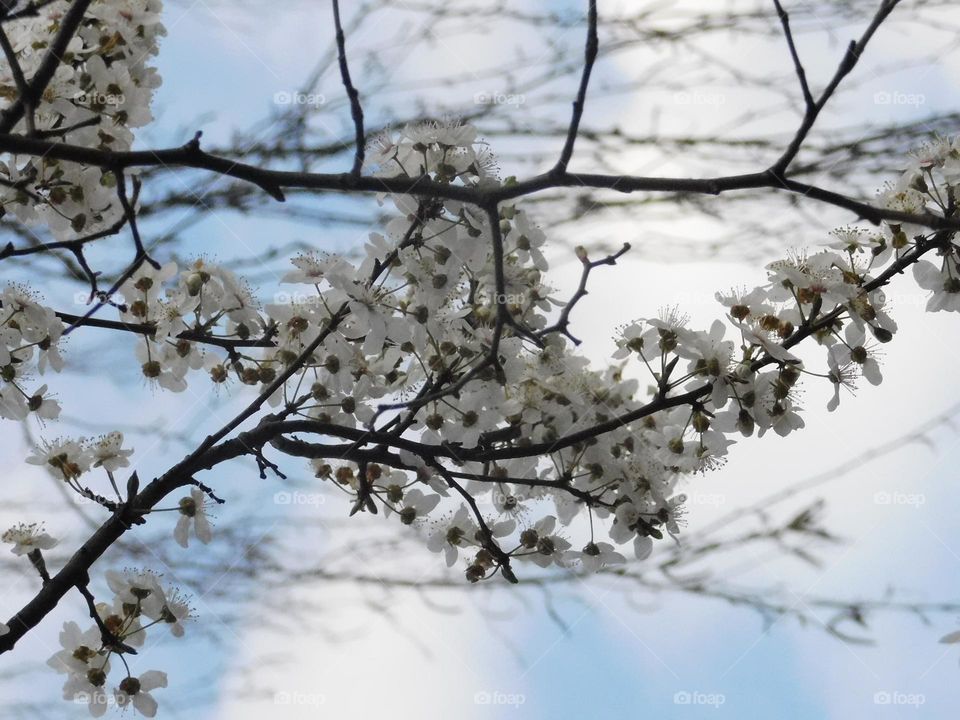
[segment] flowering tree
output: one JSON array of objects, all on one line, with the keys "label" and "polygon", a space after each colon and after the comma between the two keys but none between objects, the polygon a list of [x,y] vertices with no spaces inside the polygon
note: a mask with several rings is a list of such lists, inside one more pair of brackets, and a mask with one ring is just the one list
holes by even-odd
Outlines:
[{"label": "flowering tree", "polygon": [[[158,705],[151,692],[167,684],[160,670],[131,675],[126,661],[153,631],[181,636],[192,615],[190,603],[151,569],[101,570],[99,559],[137,525],[167,523],[178,546],[211,542],[210,507],[225,501],[203,474],[239,457],[263,478],[282,475],[278,455],[301,458],[318,480],[343,490],[345,512],[380,514],[406,527],[471,582],[519,582],[529,565],[593,571],[650,556],[656,542],[679,536],[685,496],[675,490],[680,479],[716,468],[739,436],[787,435],[804,425],[796,394],[803,381],[832,383],[831,411],[860,379],[879,385],[878,347],[896,336],[882,288],[908,270],[929,296],[928,311],[960,310],[956,212],[960,143],[936,139],[905,161],[906,169],[870,203],[794,178],[792,168],[819,116],[899,1],[883,0],[859,39],[850,43],[834,73],[817,92],[808,81],[784,8],[774,1],[803,102],[802,118],[791,140],[767,168],[738,175],[691,178],[576,173],[570,170],[599,45],[596,1],[588,3],[585,55],[573,110],[552,169],[533,178],[501,177],[493,152],[472,123],[447,118],[409,123],[399,130],[365,131],[362,98],[351,77],[338,2],[332,1],[338,65],[354,128],[352,168],[336,174],[270,169],[203,150],[199,133],[181,148],[132,150],[133,131],[151,122],[150,102],[160,78],[150,65],[164,33],[158,0],[61,0],[8,7],[0,20],[0,45],[6,58],[0,130],[2,207],[25,228],[42,227],[55,239],[43,244],[6,243],[0,260],[66,250],[89,283],[86,311],[74,315],[47,304],[39,289],[11,283],[0,296],[0,414],[5,420],[39,424],[43,438],[25,462],[43,467],[69,491],[102,507],[101,524],[61,567],[48,570],[43,553],[59,541],[38,521],[11,527],[2,538],[30,562],[41,583],[34,597],[2,626],[0,652],[6,652],[62,602],[76,598],[89,615],[88,629],[67,621],[50,667],[66,676],[64,696],[85,699],[96,716],[114,702],[153,717]],[[595,271],[608,271],[631,246],[600,257],[576,247],[582,274],[576,293],[560,300],[546,284],[545,235],[522,207],[526,197],[559,188],[716,195],[760,188],[842,208],[866,224],[837,229],[817,254],[795,254],[769,265],[758,287],[718,293],[717,320],[707,329],[694,328],[679,308],[668,308],[622,327],[611,363],[596,369],[577,351],[576,314]],[[239,274],[202,256],[184,265],[159,255],[138,224],[143,176],[156,167],[193,169],[235,178],[281,203],[290,191],[376,193],[391,215],[367,243],[359,261],[309,250],[292,258],[285,291],[265,306]],[[61,411],[53,376],[72,360],[64,347],[70,334],[90,332],[136,336],[135,366],[158,392],[180,393],[196,382],[249,393],[247,406],[158,477],[139,479],[121,428],[95,439],[59,437],[54,425]],[[114,236],[130,237],[130,262],[108,287],[88,257],[90,246]],[[591,540],[574,547],[564,529],[577,517],[589,518]],[[98,599],[90,588],[91,572],[102,572],[113,597]],[[807,360],[802,346],[822,348]]]}]

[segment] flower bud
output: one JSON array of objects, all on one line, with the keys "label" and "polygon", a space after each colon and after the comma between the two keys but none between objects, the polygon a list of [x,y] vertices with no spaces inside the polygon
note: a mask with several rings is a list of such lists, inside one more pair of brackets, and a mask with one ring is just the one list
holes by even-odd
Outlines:
[{"label": "flower bud", "polygon": [[520,533],[520,543],[524,548],[531,549],[537,547],[539,538],[536,530],[532,529],[526,529]]},{"label": "flower bud", "polygon": [[888,330],[878,326],[875,327],[871,326],[871,329],[875,338],[882,343],[886,343],[891,341],[893,337],[893,333]]},{"label": "flower bud", "polygon": [[274,381],[276,377],[276,371],[274,368],[267,366],[263,366],[258,369],[258,378],[261,383],[268,384]]},{"label": "flower bud", "polygon": [[145,318],[148,313],[148,307],[145,301],[141,300],[137,300],[129,305],[129,312],[136,317],[141,318]]},{"label": "flower bud", "polygon": [[308,329],[309,323],[307,319],[300,316],[293,316],[286,324],[291,333],[295,335],[299,335]]},{"label": "flower bud", "polygon": [[142,364],[141,368],[144,376],[148,378],[155,379],[161,374],[162,370],[161,364],[157,360],[152,360]]},{"label": "flower bud", "polygon": [[187,496],[180,499],[178,506],[179,513],[187,517],[195,517],[197,509],[197,505],[193,498],[189,496]]},{"label": "flower bud", "polygon": [[554,554],[557,548],[551,537],[543,537],[538,540],[536,547],[539,554],[546,556],[550,556]]},{"label": "flower bud", "polygon": [[801,374],[800,370],[794,366],[791,365],[783,368],[780,374],[780,378],[790,387],[794,386]]},{"label": "flower bud", "polygon": [[140,680],[132,676],[128,676],[119,683],[119,690],[127,695],[132,696],[140,692],[141,686]]},{"label": "flower bud", "polygon": [[210,377],[213,382],[219,384],[226,382],[228,378],[228,372],[225,366],[221,364],[213,366],[210,370]]},{"label": "flower bud", "polygon": [[482,565],[476,564],[472,564],[465,570],[466,579],[471,583],[476,583],[485,577],[486,572]]},{"label": "flower bud", "polygon": [[773,395],[777,400],[782,400],[788,397],[791,388],[780,376],[771,383]]},{"label": "flower bud", "polygon": [[707,416],[700,412],[696,412],[693,416],[692,421],[692,425],[695,431],[699,433],[706,432],[710,426],[710,421]]},{"label": "flower bud", "polygon": [[187,293],[192,297],[199,294],[205,281],[202,273],[198,272],[194,272],[189,275],[186,282]]},{"label": "flower bud", "polygon": [[768,314],[761,317],[759,323],[761,328],[766,331],[771,332],[778,331],[780,327],[780,320],[774,315]]},{"label": "flower bud", "polygon": [[495,564],[494,558],[491,552],[485,548],[481,548],[476,555],[475,563],[484,568],[492,568]]},{"label": "flower bud", "polygon": [[671,330],[660,329],[659,332],[660,337],[659,348],[665,353],[673,351],[677,346],[677,334]]},{"label": "flower bud", "polygon": [[339,357],[335,355],[328,355],[323,362],[323,367],[331,374],[336,374],[339,372],[341,365]]},{"label": "flower bud", "polygon": [[93,668],[87,671],[86,676],[87,679],[90,684],[96,687],[102,687],[106,681],[106,673],[101,669]]}]

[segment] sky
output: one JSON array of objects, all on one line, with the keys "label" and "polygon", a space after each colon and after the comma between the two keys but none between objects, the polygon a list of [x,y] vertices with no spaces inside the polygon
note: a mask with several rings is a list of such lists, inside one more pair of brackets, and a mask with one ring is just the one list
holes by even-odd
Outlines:
[{"label": "sky", "polygon": [[[805,628],[791,619],[766,625],[751,610],[684,594],[625,593],[587,579],[556,598],[562,628],[537,601],[473,602],[460,594],[392,596],[389,616],[341,588],[319,589],[344,600],[329,623],[359,631],[353,639],[332,644],[313,626],[296,627],[282,639],[258,622],[257,597],[249,598],[247,623],[221,627],[221,647],[184,656],[169,639],[158,642],[154,658],[168,660],[172,696],[179,681],[210,676],[201,711],[209,718],[394,717],[532,718],[609,717],[624,713],[683,718],[941,718],[951,716],[959,698],[960,650],[937,643],[960,619],[936,615],[929,626],[910,616],[885,616],[872,625],[872,645],[844,643],[823,631],[829,617],[819,612]],[[801,607],[811,596],[880,597],[893,584],[913,600],[955,599],[960,591],[960,536],[956,531],[958,434],[946,428],[933,432],[934,447],[915,444],[863,466],[797,501],[827,498],[827,523],[848,541],[824,552],[820,568],[744,551],[720,570],[746,586],[787,588],[789,602]],[[808,427],[786,439],[768,437],[739,442],[725,467],[691,483],[688,492],[705,500],[691,505],[688,530],[704,527],[715,517],[815,475],[870,447],[880,447],[960,401],[955,372],[960,330],[956,317],[923,313],[923,297],[906,277],[890,290],[900,330],[884,356],[884,384],[845,398],[836,414],[825,412],[829,390],[811,385],[803,399]],[[325,3],[291,2],[289,11],[265,18],[262,10],[186,1],[167,8],[168,32],[158,63],[165,81],[157,97],[158,122],[139,139],[143,147],[182,142],[200,127],[213,145],[268,112],[278,94],[298,89],[303,78],[303,54],[332,32]],[[733,262],[659,263],[629,254],[596,283],[573,317],[589,357],[600,363],[611,350],[616,326],[673,304],[679,305],[704,327],[720,314],[714,291],[764,281],[762,266]],[[957,57],[947,57],[933,70],[889,74],[864,82],[824,124],[908,119],[957,105]],[[124,418],[138,413],[169,417],[198,432],[219,420],[227,404],[202,391],[183,397],[154,396],[102,374],[71,393],[77,404],[98,399]],[[252,253],[261,236],[274,238],[291,229],[283,220],[254,220],[219,213],[190,232],[220,252]],[[680,131],[723,126],[755,97],[729,88],[691,89],[691,97],[714,98],[709,113],[692,113],[670,97],[658,99],[666,123]],[[414,79],[442,62],[468,69],[522,38],[499,35],[449,46],[440,41],[405,62],[399,76]],[[805,36],[802,45],[811,78],[820,83],[832,70],[840,49],[830,27],[821,36]],[[790,69],[784,47],[759,42],[735,47],[737,60],[750,67]],[[919,44],[880,32],[870,56],[907,67]],[[815,220],[782,242],[784,249],[821,241],[843,214],[815,209]],[[58,623],[83,609],[60,608],[30,639],[28,655],[42,660],[55,645]],[[649,119],[654,99],[638,94],[592,108],[628,120]],[[332,228],[311,239],[320,247],[342,247],[363,238],[350,228]],[[549,278],[564,297],[579,279],[575,266],[561,263]],[[253,506],[274,496],[276,486],[251,484],[236,502]],[[636,57],[597,66],[599,79],[616,79]],[[590,229],[593,238],[635,241],[622,226]],[[243,693],[253,665],[257,685],[273,690],[266,698]],[[326,74],[317,92],[338,93],[335,75]],[[199,599],[199,615],[216,625],[215,609]],[[167,447],[144,448],[150,462],[163,460]],[[698,226],[678,217],[676,229],[694,233]],[[782,129],[782,116],[759,123]],[[884,102],[882,93],[916,102]],[[639,156],[622,158],[625,166],[646,161]],[[71,717],[84,717],[85,709],[67,707]],[[349,41],[376,44],[375,35]],[[7,436],[4,448],[23,442]],[[438,561],[424,550],[423,564]],[[30,697],[22,687],[10,697]],[[654,171],[673,172],[670,162]]]}]

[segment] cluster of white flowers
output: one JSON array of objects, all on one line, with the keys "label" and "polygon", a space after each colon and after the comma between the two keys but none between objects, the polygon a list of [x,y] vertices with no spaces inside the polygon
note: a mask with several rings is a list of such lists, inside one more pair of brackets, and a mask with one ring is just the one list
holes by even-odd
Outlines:
[{"label": "cluster of white flowers", "polygon": [[[876,279],[886,266],[930,241],[924,228],[887,223],[878,230],[840,228],[821,252],[794,254],[770,265],[763,286],[717,294],[727,316],[706,330],[693,329],[679,308],[668,308],[620,328],[612,365],[596,370],[549,321],[560,302],[545,281],[544,234],[521,207],[501,203],[494,214],[465,202],[389,194],[380,199],[397,210],[380,233],[371,233],[361,263],[317,251],[297,256],[283,281],[297,288],[262,306],[246,282],[204,257],[185,266],[142,264],[121,287],[120,320],[138,327],[137,359],[146,380],[165,391],[182,392],[194,375],[220,385],[255,386],[285,418],[298,416],[336,440],[357,436],[341,430],[364,428],[377,436],[333,457],[361,457],[374,443],[390,462],[313,459],[313,473],[354,496],[356,502],[426,534],[426,545],[452,566],[462,560],[468,581],[513,574],[512,561],[590,571],[650,555],[655,539],[678,536],[684,517],[681,479],[721,465],[735,436],[786,434],[804,426],[797,393],[804,375],[827,379],[836,388],[830,408],[862,377],[874,385],[882,381],[878,348],[897,331]],[[149,120],[149,96],[160,80],[146,65],[163,30],[155,0],[95,1],[35,113],[37,129],[78,145],[118,150],[130,147],[132,129]],[[96,716],[112,701],[152,717],[157,709],[150,691],[167,683],[157,670],[122,678],[112,696],[107,693],[110,656],[142,644],[145,628],[161,623],[180,636],[190,607],[148,570],[106,574],[115,600],[95,606],[100,621],[87,632],[67,622],[51,666],[68,675],[65,698],[85,697]],[[72,238],[101,228],[119,217],[112,176],[96,168],[41,159],[9,159],[0,202],[25,222],[46,224],[56,236]],[[367,171],[389,178],[429,176],[434,183],[480,189],[501,187],[494,158],[471,125],[444,121],[420,123],[374,137],[367,152]],[[24,384],[32,372],[63,367],[58,348],[64,324],[24,288],[9,287],[0,298],[0,417],[55,419],[61,410],[44,385],[29,391]],[[900,179],[880,193],[880,206],[913,213],[952,214],[960,181],[960,144],[939,140],[917,156]],[[99,439],[45,441],[29,459],[85,496],[104,501],[80,479],[94,468],[103,468],[121,502],[113,473],[131,464],[120,432]],[[924,259],[914,265],[916,282],[931,293],[928,310],[960,310],[960,268],[955,246],[942,245],[937,265]],[[11,27],[14,47],[30,77],[56,29],[55,4]],[[201,485],[179,500],[174,536],[179,545],[211,541],[207,488]],[[56,542],[37,525],[12,528],[2,538],[30,557]],[[825,349],[824,367],[810,371],[792,351],[808,335]],[[574,548],[571,523],[587,512],[591,540]],[[0,95],[10,101],[18,94],[10,77],[0,79]]]},{"label": "cluster of white flowers", "polygon": [[79,488],[79,478],[92,469],[101,467],[112,479],[112,474],[121,468],[129,467],[129,458],[133,453],[133,449],[123,449],[123,435],[119,432],[112,432],[98,438],[60,439],[45,442],[34,450],[32,455],[25,460],[31,464],[44,467],[56,478]]},{"label": "cluster of white flowers", "polygon": [[[161,0],[93,0],[34,111],[36,132],[75,145],[117,151],[129,150],[133,140],[132,130],[151,121],[150,103],[154,89],[161,85],[157,70],[146,65],[158,51],[158,40],[166,31],[160,22]],[[79,233],[92,233],[109,226],[121,217],[114,176],[108,171],[44,157],[8,156],[0,165],[0,208],[30,225],[40,224],[48,227],[57,239],[71,239]],[[24,17],[4,25],[25,77],[32,78],[58,32],[65,5],[58,3],[44,4],[35,17]],[[11,106],[20,94],[11,69],[5,62],[0,70],[0,110]],[[25,117],[14,130],[21,133],[27,129]]]},{"label": "cluster of white flowers", "polygon": [[33,382],[35,372],[43,374],[48,367],[58,372],[64,367],[59,348],[64,325],[52,309],[39,303],[35,295],[22,285],[10,285],[0,295],[0,388],[0,418],[24,420],[32,415],[42,420],[58,418],[61,406],[50,395],[46,384],[28,389],[27,384]]},{"label": "cluster of white flowers", "polygon": [[63,699],[76,702],[86,701],[93,717],[101,717],[112,704],[124,709],[130,705],[145,717],[155,717],[158,703],[150,691],[168,686],[165,672],[150,670],[136,676],[132,675],[127,661],[122,662],[123,676],[110,692],[111,657],[124,652],[125,648],[139,648],[144,645],[148,629],[154,626],[166,626],[174,637],[184,636],[184,624],[192,619],[192,611],[187,599],[176,589],[165,587],[160,576],[148,570],[124,570],[123,572],[107,571],[106,580],[114,596],[111,603],[96,603],[95,608],[99,621],[83,632],[76,622],[66,621],[60,634],[61,649],[48,660],[48,665],[58,672],[67,676],[63,689]]},{"label": "cluster of white flowers", "polygon": [[[48,660],[48,666],[67,677],[63,690],[63,699],[75,702],[85,702],[94,717],[102,716],[111,704],[124,709],[130,705],[145,717],[155,717],[157,704],[150,691],[167,686],[167,674],[152,669],[134,677],[126,660],[122,664],[125,674],[109,694],[110,657],[144,647],[148,628],[158,625],[166,626],[174,637],[183,637],[185,624],[193,619],[193,612],[187,597],[176,588],[163,585],[162,577],[150,570],[106,571],[106,581],[114,596],[111,603],[90,601],[97,621],[84,632],[74,621],[65,622],[60,635],[61,649]],[[42,525],[21,523],[10,528],[0,536],[0,540],[13,546],[10,551],[19,556],[27,555],[45,578],[46,568],[40,552],[55,547],[59,542],[47,533]],[[9,626],[0,622],[0,636],[9,633]]]},{"label": "cluster of white flowers", "polygon": [[[228,270],[199,259],[181,272],[174,261],[156,268],[146,263],[119,289],[125,301],[120,315],[125,321],[149,325],[154,328],[154,334],[145,337],[137,347],[137,355],[144,377],[163,388],[177,393],[187,388],[185,377],[189,371],[206,367],[217,382],[226,382],[230,368],[216,355],[204,355],[204,344],[176,337],[190,329],[202,336],[213,336],[215,330],[223,326],[223,335],[227,338],[246,339],[263,333],[264,322],[259,313],[259,305],[248,286]],[[248,374],[243,381],[248,385],[267,380],[259,375],[252,379]],[[164,283],[175,282],[175,287],[164,287]]]},{"label": "cluster of white flowers", "polygon": [[[428,403],[408,424],[409,434],[432,446],[476,449],[481,438],[506,437],[504,441],[484,443],[484,461],[455,463],[465,489],[485,511],[479,518],[468,505],[447,506],[450,484],[438,469],[406,454],[405,465],[390,471],[377,465],[346,463],[313,460],[315,473],[359,494],[364,486],[405,524],[425,527],[429,549],[444,553],[448,566],[464,555],[468,580],[477,581],[501,565],[490,549],[492,540],[519,560],[592,570],[626,560],[618,549],[631,542],[637,559],[650,555],[653,538],[678,534],[685,496],[674,491],[680,477],[718,466],[737,435],[786,434],[804,425],[796,395],[803,374],[828,378],[836,390],[828,409],[836,409],[841,385],[851,389],[860,376],[875,385],[881,381],[878,344],[888,342],[896,330],[881,289],[868,289],[877,272],[921,241],[923,230],[886,223],[879,232],[847,227],[837,231],[826,251],[796,254],[768,266],[768,283],[753,290],[717,294],[729,316],[703,332],[688,327],[688,319],[675,308],[622,327],[613,359],[621,362],[601,372],[592,371],[560,334],[548,335],[540,348],[517,333],[503,333],[499,373],[483,372],[456,392]],[[494,275],[490,233],[485,218],[454,202],[430,206],[431,216],[409,229],[424,210],[414,199],[390,197],[402,214],[388,225],[387,238],[372,236],[365,267],[388,255],[396,284],[380,281],[364,298],[361,314],[332,333],[334,353],[318,358],[308,416],[334,424],[366,423],[373,415],[373,402],[397,387],[422,387],[427,378],[446,374],[451,383],[481,361],[489,350],[497,309],[489,300]],[[489,182],[493,173],[479,170],[475,160],[485,148],[472,147],[476,132],[454,124],[432,124],[381,137],[369,157],[385,175],[429,173],[439,181]],[[510,315],[531,332],[544,328],[552,300],[542,284],[542,234],[519,208],[504,206],[500,214]],[[912,165],[897,184],[880,194],[881,207],[946,214],[956,179],[950,169],[960,155],[954,143],[941,140]],[[341,259],[312,257],[294,260],[298,270],[286,280],[317,285],[319,299],[311,311],[292,308],[283,321],[307,337],[289,353],[293,356],[327,326],[344,293],[353,311],[360,302],[343,279],[365,288]],[[560,438],[707,385],[709,392],[558,450],[549,446]],[[944,251],[941,266],[919,263],[918,282],[934,292],[929,309],[953,308],[948,299],[957,293],[956,254]],[[557,527],[568,526],[588,499],[592,518],[606,519],[610,542],[591,541],[575,550]],[[811,328],[814,339],[827,350],[823,373],[808,372],[788,348],[800,328]],[[631,363],[653,376],[652,397],[642,397]],[[520,457],[524,443],[546,449],[538,457]],[[388,376],[369,377],[372,368],[390,367]],[[498,448],[520,449],[498,458]]]},{"label": "cluster of white flowers", "polygon": [[[793,254],[768,266],[768,281],[758,288],[717,294],[728,315],[705,332],[688,327],[688,318],[674,307],[621,328],[612,366],[597,372],[560,333],[541,334],[557,302],[544,282],[543,234],[520,207],[502,204],[495,235],[486,213],[464,203],[387,195],[398,214],[368,240],[365,259],[357,265],[340,256],[313,253],[297,256],[284,280],[302,289],[260,309],[250,289],[230,272],[202,259],[181,272],[171,263],[157,270],[145,265],[124,285],[125,319],[155,326],[157,332],[138,345],[144,375],[170,390],[183,390],[190,369],[204,369],[212,382],[267,386],[300,358],[301,367],[270,398],[303,417],[348,428],[376,426],[379,406],[423,392],[427,399],[383,416],[381,429],[402,421],[406,437],[433,447],[489,451],[481,462],[453,458],[462,487],[487,511],[479,517],[468,506],[442,501],[454,488],[443,470],[407,452],[394,468],[354,463],[313,460],[314,473],[358,495],[367,492],[405,524],[425,528],[428,548],[444,552],[448,566],[464,555],[470,580],[485,578],[503,564],[491,547],[511,547],[510,558],[591,570],[625,560],[619,549],[630,542],[638,559],[651,553],[653,539],[678,533],[685,497],[675,491],[681,477],[718,466],[737,435],[787,434],[803,426],[797,390],[804,374],[828,378],[836,390],[828,408],[837,408],[841,387],[851,388],[861,376],[874,385],[881,381],[878,345],[889,341],[896,330],[882,291],[868,286],[881,268],[912,249],[924,230],[887,223],[878,231],[842,227],[821,252]],[[375,138],[368,154],[368,166],[383,176],[428,175],[437,182],[479,186],[499,182],[491,154],[470,126],[448,121],[418,124]],[[918,212],[947,212],[958,150],[943,140],[915,160],[899,182],[880,193],[881,206]],[[915,271],[921,286],[934,292],[929,309],[959,309],[956,254],[944,251],[940,267],[922,260]],[[709,391],[556,449],[550,444],[576,432],[707,385]],[[593,520],[605,520],[610,542],[592,541],[574,550],[562,532],[587,504]],[[824,372],[809,372],[789,348],[803,327],[827,350]],[[271,339],[274,348],[226,353],[184,336],[226,340]],[[636,369],[652,374],[651,397],[641,392]],[[190,514],[183,511],[176,538],[183,545]],[[502,243],[502,267],[496,267],[494,238]],[[207,537],[205,518],[195,524],[199,539]],[[440,378],[449,388],[467,375],[469,380],[445,395]],[[544,449],[522,458],[524,443]],[[486,362],[496,342],[498,363]]]}]

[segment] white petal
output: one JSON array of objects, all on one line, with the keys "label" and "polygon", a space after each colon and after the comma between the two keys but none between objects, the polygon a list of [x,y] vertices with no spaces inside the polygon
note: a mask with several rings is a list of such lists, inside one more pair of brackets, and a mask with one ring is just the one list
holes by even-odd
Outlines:
[{"label": "white petal", "polygon": [[879,385],[882,381],[882,375],[878,363],[873,359],[869,359],[863,364],[862,368],[863,376],[873,385]]},{"label": "white petal", "polygon": [[653,540],[649,537],[642,537],[638,536],[634,542],[634,548],[637,560],[645,560],[651,555],[653,548]]},{"label": "white petal", "polygon": [[146,717],[155,717],[158,705],[155,699],[148,693],[141,691],[136,694],[133,699],[133,705],[140,713]]},{"label": "white petal", "polygon": [[167,687],[167,675],[165,672],[153,670],[142,673],[139,678],[141,685],[141,692],[148,692],[154,689]]},{"label": "white petal", "polygon": [[195,532],[197,537],[202,543],[207,544],[212,540],[212,532],[210,524],[206,516],[203,514],[198,513],[195,517]]},{"label": "white petal", "polygon": [[190,522],[190,518],[185,515],[181,515],[174,530],[174,539],[181,547],[186,548],[188,547],[188,538]]}]

